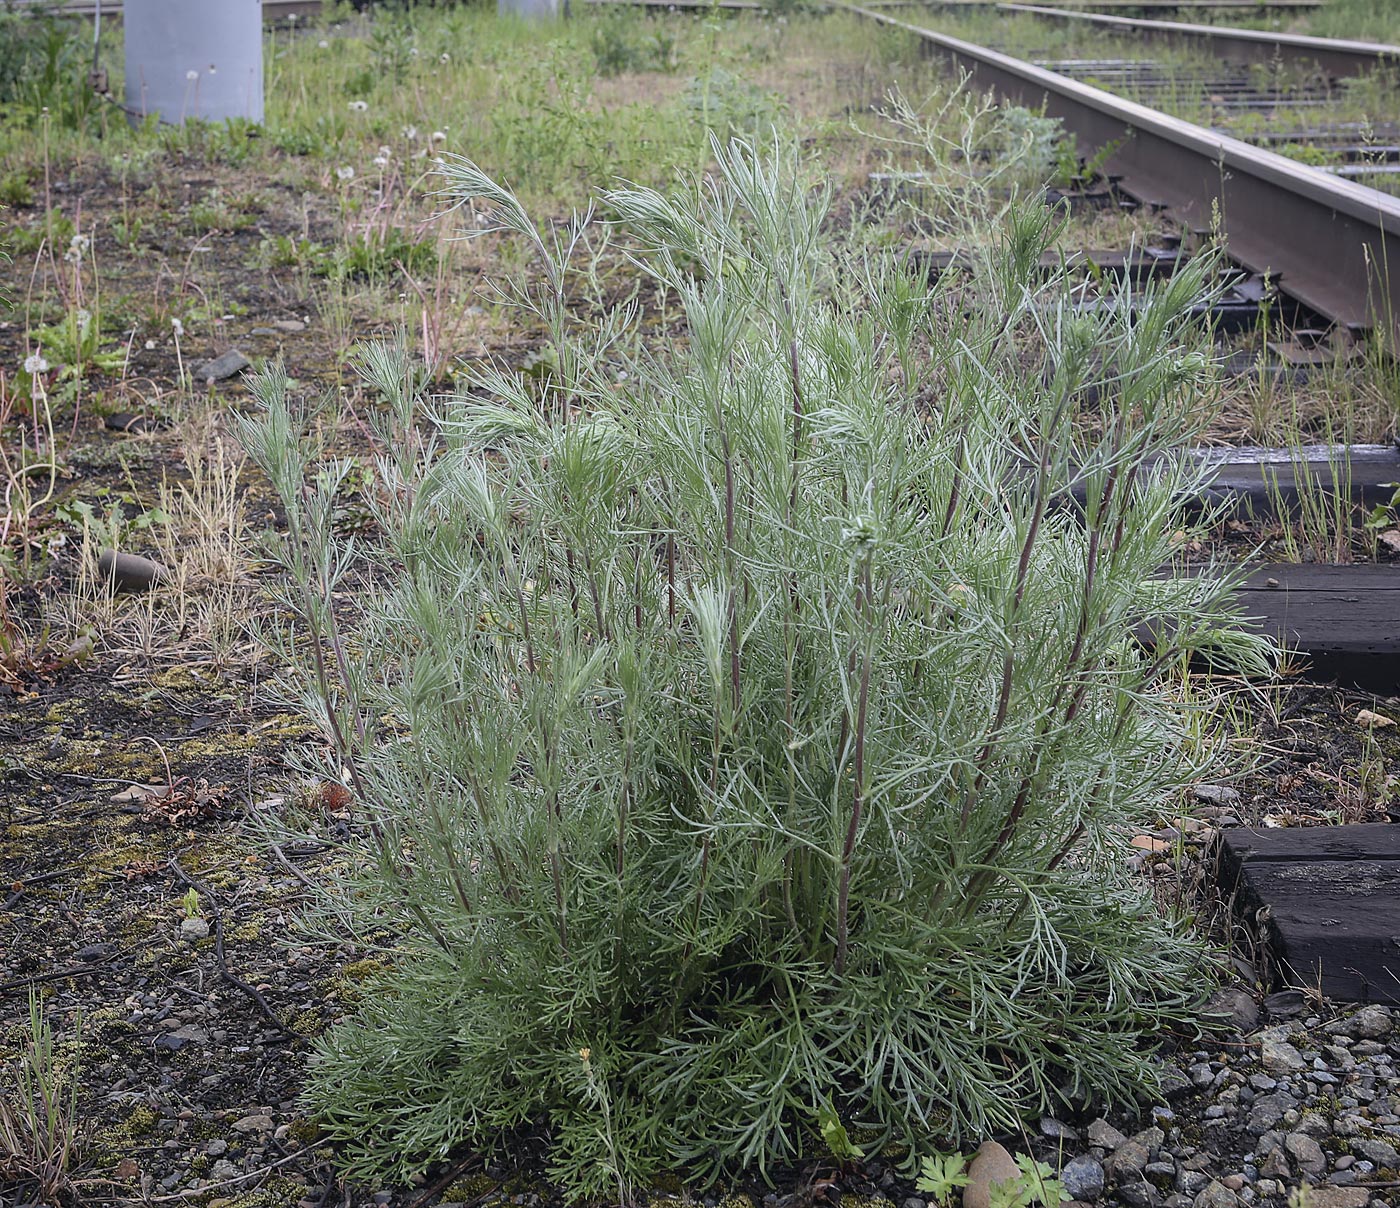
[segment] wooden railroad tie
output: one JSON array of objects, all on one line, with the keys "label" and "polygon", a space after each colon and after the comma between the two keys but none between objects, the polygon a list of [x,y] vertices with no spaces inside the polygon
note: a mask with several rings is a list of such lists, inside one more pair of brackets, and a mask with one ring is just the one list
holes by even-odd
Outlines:
[{"label": "wooden railroad tie", "polygon": [[1382,822],[1353,825],[1267,829],[1232,828],[1221,831],[1217,849],[1220,885],[1236,892],[1243,919],[1259,927],[1260,936],[1271,948],[1280,977],[1286,984],[1342,1000],[1400,1004],[1400,826]]}]

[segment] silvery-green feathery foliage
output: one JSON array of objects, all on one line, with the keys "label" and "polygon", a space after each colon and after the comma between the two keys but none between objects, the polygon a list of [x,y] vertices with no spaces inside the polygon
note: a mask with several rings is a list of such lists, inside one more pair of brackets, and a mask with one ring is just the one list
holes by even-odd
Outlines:
[{"label": "silvery-green feathery foliage", "polygon": [[[376,545],[348,545],[331,535],[331,499],[344,468],[312,465],[283,374],[256,380],[263,411],[242,436],[281,494],[289,517],[287,599],[302,620],[309,709],[322,723],[353,798],[346,881],[326,886],[327,910],[365,942],[392,936],[391,966],[320,1044],[307,1099],[360,1178],[406,1178],[461,1146],[487,1147],[526,1122],[548,1137],[551,1172],[572,1196],[624,1195],[665,1170],[702,1178],[819,1151],[818,1113],[838,1113],[865,1147],[982,1135],[1082,1091],[1124,1099],[1151,1079],[1147,1044],[1206,984],[1202,952],[1123,873],[1125,836],[1211,767],[1178,688],[1187,653],[1267,674],[1273,651],[1237,627],[1221,577],[1161,578],[1197,469],[1177,452],[1196,429],[1209,368],[1187,314],[1208,288],[1210,265],[1192,265],[1117,305],[1075,310],[1061,274],[1040,267],[1056,221],[1041,206],[1013,207],[978,309],[877,253],[841,259],[823,237],[829,193],[807,182],[791,148],[716,145],[713,175],[669,194],[620,188],[600,208],[684,322],[685,338],[641,349],[632,312],[571,314],[580,226],[539,229],[509,194],[466,162],[448,161],[447,182],[534,250],[543,271],[517,295],[553,343],[547,380],[481,367],[462,396],[426,404],[402,347],[365,350],[361,370],[383,397]],[[338,632],[330,594],[358,562],[373,572],[353,638]]]}]

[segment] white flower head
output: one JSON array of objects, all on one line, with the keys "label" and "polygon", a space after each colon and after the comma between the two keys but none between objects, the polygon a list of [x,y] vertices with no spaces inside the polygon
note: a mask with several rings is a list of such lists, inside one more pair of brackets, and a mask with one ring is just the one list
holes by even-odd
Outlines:
[{"label": "white flower head", "polygon": [[392,149],[386,145],[380,145],[377,154],[384,157],[388,157],[392,155]]},{"label": "white flower head", "polygon": [[413,125],[409,125],[403,129],[402,134],[404,138],[410,141],[415,141],[418,136],[418,132],[417,127]]},{"label": "white flower head", "polygon": [[186,80],[191,82],[196,81],[199,77],[199,71],[192,69],[186,71],[185,76]]},{"label": "white flower head", "polygon": [[328,49],[330,44],[328,40],[322,38],[318,43],[318,47],[322,49]]},{"label": "white flower head", "polygon": [[80,332],[85,333],[90,325],[92,316],[90,311],[85,308],[79,308],[75,313],[77,324]]},{"label": "white flower head", "polygon": [[444,142],[446,141],[447,137],[446,133],[442,130],[434,130],[431,135],[431,141],[435,143]]},{"label": "white flower head", "polygon": [[348,181],[353,179],[355,175],[355,170],[352,166],[346,165],[336,168],[336,176],[341,181]]},{"label": "white flower head", "polygon": [[368,108],[368,103],[363,100],[354,100],[349,103],[349,109],[353,112],[365,112]]},{"label": "white flower head", "polygon": [[25,358],[24,365],[24,370],[31,375],[47,372],[50,367],[46,359],[40,353],[36,352]]},{"label": "white flower head", "polygon": [[440,56],[440,62],[445,64],[451,62],[451,55],[447,52],[443,52]]},{"label": "white flower head", "polygon": [[75,234],[70,241],[69,247],[62,258],[67,262],[75,264],[80,263],[91,242],[90,238],[83,234]]},{"label": "white flower head", "polygon": [[419,49],[415,46],[409,48],[408,54],[410,58],[415,58],[419,57]]},{"label": "white flower head", "polygon": [[177,339],[184,335],[184,329],[182,321],[176,317],[171,317],[171,324],[174,336]]},{"label": "white flower head", "polygon": [[381,169],[387,168],[389,164],[389,160],[387,156],[383,155],[376,155],[372,161],[375,166]]},{"label": "white flower head", "polygon": [[154,350],[156,347],[156,341],[153,339],[147,339],[144,343],[144,348],[147,350]]}]

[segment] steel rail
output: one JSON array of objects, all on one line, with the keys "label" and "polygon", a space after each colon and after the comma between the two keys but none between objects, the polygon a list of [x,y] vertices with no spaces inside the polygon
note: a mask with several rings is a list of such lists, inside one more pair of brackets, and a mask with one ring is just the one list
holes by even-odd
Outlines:
[{"label": "steel rail", "polygon": [[1009,100],[1060,119],[1082,148],[1113,148],[1105,166],[1126,193],[1145,204],[1162,207],[1191,231],[1208,232],[1219,222],[1230,258],[1254,272],[1275,277],[1281,291],[1352,330],[1383,329],[1400,346],[1400,199],[1338,178],[1271,152],[1162,113],[993,50],[910,24],[867,7],[848,5],[865,18],[909,32],[954,62],[975,87],[993,90]]},{"label": "steel rail", "polygon": [[1314,61],[1332,77],[1363,74],[1384,66],[1400,64],[1400,46],[1362,41],[1323,38],[1269,31],[1105,15],[1042,5],[999,3],[998,10],[1061,20],[1081,21],[1110,30],[1201,46],[1223,59],[1242,62],[1271,62],[1276,59]]}]

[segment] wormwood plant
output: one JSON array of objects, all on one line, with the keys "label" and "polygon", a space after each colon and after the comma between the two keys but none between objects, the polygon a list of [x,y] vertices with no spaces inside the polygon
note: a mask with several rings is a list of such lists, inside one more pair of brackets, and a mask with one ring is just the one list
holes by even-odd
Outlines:
[{"label": "wormwood plant", "polygon": [[[325,886],[327,918],[371,943],[393,930],[393,968],[320,1046],[307,1096],[358,1177],[406,1177],[461,1145],[490,1146],[523,1122],[544,1127],[553,1174],[572,1195],[621,1194],[670,1168],[700,1177],[813,1152],[844,1120],[880,1142],[980,1136],[1075,1090],[1130,1097],[1150,1076],[1143,1045],[1201,990],[1200,952],[1121,873],[1125,826],[1202,773],[1212,754],[1189,742],[1172,677],[1187,650],[1264,672],[1270,650],[1234,628],[1222,581],[1161,579],[1182,495],[1200,471],[1173,452],[1197,424],[1195,387],[1209,366],[1191,348],[1186,316],[1210,269],[1192,266],[1124,306],[1076,314],[1038,262],[1054,226],[1039,206],[1013,213],[991,306],[970,316],[888,258],[835,261],[822,234],[829,193],[805,182],[792,150],[715,145],[715,174],[673,194],[619,188],[602,201],[644,268],[685,311],[687,340],[629,354],[631,314],[577,318],[567,304],[589,267],[573,262],[580,224],[538,228],[510,195],[465,160],[448,162],[448,184],[534,250],[541,272],[516,298],[550,336],[553,371],[543,389],[504,367],[475,369],[469,394],[426,408],[403,348],[370,347],[361,368],[385,399],[376,497],[382,544],[336,541],[329,524],[343,465],[315,464],[280,369],[256,379],[263,410],[240,434],[287,508],[286,602],[302,619],[308,702],[355,797],[348,880]],[[351,640],[330,602],[359,561],[376,577]]]}]

